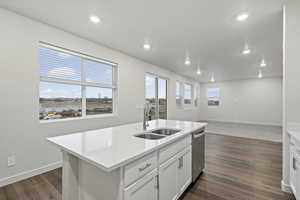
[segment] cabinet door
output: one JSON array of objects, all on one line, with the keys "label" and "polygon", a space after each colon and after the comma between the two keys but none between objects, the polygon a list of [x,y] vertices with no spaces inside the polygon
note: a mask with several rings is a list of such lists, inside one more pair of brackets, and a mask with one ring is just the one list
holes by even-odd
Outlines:
[{"label": "cabinet door", "polygon": [[139,180],[138,181],[127,188],[125,189],[124,194],[124,200],[140,200],[144,199],[151,200],[158,200],[158,182],[157,171],[156,171],[147,175]]},{"label": "cabinet door", "polygon": [[182,194],[191,182],[192,178],[191,163],[191,155],[192,157],[191,151],[191,147],[190,147],[180,154],[178,159],[179,163],[178,168],[178,191],[180,195]]},{"label": "cabinet door", "polygon": [[295,174],[295,191],[296,189],[295,193],[296,199],[300,199],[300,151],[297,156],[296,154],[295,169],[296,167]]},{"label": "cabinet door", "polygon": [[173,200],[177,198],[178,191],[177,188],[177,177],[178,161],[178,157],[175,156],[164,163],[160,166],[159,171],[159,200]]}]

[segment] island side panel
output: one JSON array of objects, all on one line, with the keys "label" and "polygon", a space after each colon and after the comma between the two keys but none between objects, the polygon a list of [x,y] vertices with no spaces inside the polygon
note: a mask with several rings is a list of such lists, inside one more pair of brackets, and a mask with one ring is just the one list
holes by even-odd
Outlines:
[{"label": "island side panel", "polygon": [[78,158],[64,151],[63,152],[63,167],[62,186],[62,199],[65,200],[80,200],[79,197],[79,182],[78,171],[79,163]]},{"label": "island side panel", "polygon": [[121,169],[119,168],[110,172],[103,171],[103,170],[89,163],[82,160],[79,160],[78,176],[79,180],[79,184],[80,192],[79,191],[80,200],[122,200],[122,193],[123,189],[122,180]]}]

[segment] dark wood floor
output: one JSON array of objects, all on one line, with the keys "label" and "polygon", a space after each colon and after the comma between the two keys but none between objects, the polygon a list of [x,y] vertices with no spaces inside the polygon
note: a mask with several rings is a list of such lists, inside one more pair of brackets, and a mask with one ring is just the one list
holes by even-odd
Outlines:
[{"label": "dark wood floor", "polygon": [[[206,141],[206,167],[204,172],[196,183],[192,185],[180,200],[287,200],[295,198],[291,195],[281,192],[280,187],[282,163],[282,152],[281,143],[277,143],[258,140],[248,139],[221,135],[207,134]],[[0,200],[61,200],[61,168],[8,186],[0,188]]]}]

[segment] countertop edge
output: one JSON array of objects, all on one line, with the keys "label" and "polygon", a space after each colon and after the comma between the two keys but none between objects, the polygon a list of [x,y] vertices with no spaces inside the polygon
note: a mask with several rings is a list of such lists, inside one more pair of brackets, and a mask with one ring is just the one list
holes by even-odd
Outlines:
[{"label": "countertop edge", "polygon": [[300,142],[300,131],[293,130],[291,129],[287,129],[288,134],[294,138],[299,142]]},{"label": "countertop edge", "polygon": [[300,124],[298,123],[288,123],[286,130],[287,133],[294,138],[300,143]]}]

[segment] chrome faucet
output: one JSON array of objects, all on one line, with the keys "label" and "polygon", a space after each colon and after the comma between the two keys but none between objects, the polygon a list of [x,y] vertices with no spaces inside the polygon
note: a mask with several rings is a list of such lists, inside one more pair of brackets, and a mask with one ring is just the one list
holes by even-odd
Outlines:
[{"label": "chrome faucet", "polygon": [[150,108],[150,104],[149,103],[145,103],[144,106],[144,110],[143,125],[143,130],[147,130],[147,128],[149,125]]}]

